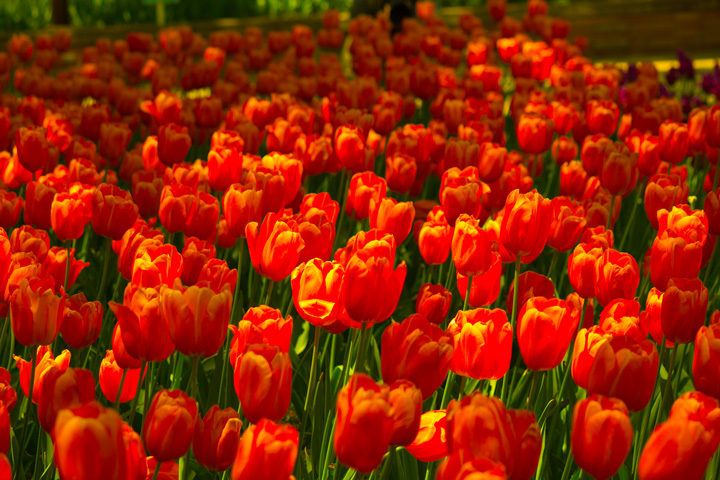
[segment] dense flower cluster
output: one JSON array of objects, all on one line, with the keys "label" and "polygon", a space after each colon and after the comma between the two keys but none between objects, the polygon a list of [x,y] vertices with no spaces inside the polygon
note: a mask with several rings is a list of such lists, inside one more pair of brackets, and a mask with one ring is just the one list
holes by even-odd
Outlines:
[{"label": "dense flower cluster", "polygon": [[[452,29],[434,11],[434,2],[417,2],[416,18],[404,19],[394,35],[389,17],[357,17],[342,27],[338,11],[325,12],[321,30],[297,24],[291,31],[221,31],[204,38],[189,27],[165,28],[156,36],[139,32],[78,51],[80,63],[68,66],[62,58],[73,42],[68,31],[14,36],[0,59],[0,258],[0,480],[59,476],[61,480],[144,480],[230,477],[234,480],[341,479],[370,474],[379,479],[568,479],[578,467],[595,478],[701,479],[720,470],[720,323],[716,245],[720,229],[720,108],[698,93],[692,61],[684,52],[663,81],[652,62],[621,68],[595,65],[583,55],[588,40],[569,36],[569,22],[549,16],[544,0],[529,0],[523,20],[506,17],[506,0],[488,0],[493,26],[466,11]],[[718,70],[702,76],[701,89],[718,94]],[[680,101],[670,91],[680,84]]]}]

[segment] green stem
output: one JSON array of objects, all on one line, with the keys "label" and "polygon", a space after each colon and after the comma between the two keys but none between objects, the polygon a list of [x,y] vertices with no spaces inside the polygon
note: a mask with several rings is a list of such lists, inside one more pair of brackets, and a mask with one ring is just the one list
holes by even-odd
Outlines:
[{"label": "green stem", "polygon": [[227,389],[225,384],[226,380],[225,379],[227,375],[227,370],[229,362],[228,353],[228,344],[230,340],[227,335],[225,341],[223,345],[222,356],[222,365],[221,378],[220,383],[221,393],[218,398],[220,402],[220,407],[222,408],[227,405]]},{"label": "green stem", "polygon": [[716,166],[715,176],[714,177],[712,190],[713,192],[717,189],[720,179],[720,164],[719,162]]},{"label": "green stem", "polygon": [[619,245],[619,251],[623,251],[629,232],[635,228],[634,221],[637,211],[638,206],[640,202],[640,198],[641,192],[644,192],[644,179],[637,184],[636,190],[636,194],[634,198],[633,204],[629,220],[623,232],[623,235]]},{"label": "green stem", "polygon": [[612,195],[611,198],[610,206],[608,214],[608,217],[606,225],[606,230],[611,230],[613,212],[616,195]]},{"label": "green stem", "polygon": [[[137,386],[136,392],[131,405],[131,409],[128,423],[132,428],[134,417],[136,412],[142,384],[143,377],[142,373],[145,369],[147,364],[147,360],[141,360],[141,368]],[[146,411],[144,411],[143,415],[146,415]]]},{"label": "green stem", "polygon": [[573,455],[572,454],[572,449],[570,445],[568,445],[568,450],[566,459],[561,478],[561,480],[567,480],[569,477],[570,469],[572,462]]},{"label": "green stem", "polygon": [[[157,380],[156,377],[156,369],[159,373],[159,369],[156,363],[152,361],[150,375],[145,374],[145,394],[143,408],[143,412],[147,412],[149,408],[149,404],[154,395],[154,388]],[[140,394],[136,391],[136,395]]]},{"label": "green stem", "polygon": [[530,410],[534,402],[537,391],[539,387],[539,383],[538,380],[541,372],[537,371],[533,371],[533,374],[531,382],[530,391],[526,401],[526,410]]},{"label": "green stem", "polygon": [[[516,330],[516,326],[517,308],[519,288],[519,277],[521,265],[521,258],[518,254],[516,258],[513,285],[514,285],[513,298],[513,303],[511,315],[511,325],[514,333]],[[506,403],[507,397],[511,392],[509,391],[511,386],[512,376],[510,375],[510,370],[507,371],[503,379],[503,383],[501,391],[501,400]]]},{"label": "green stem", "polygon": [[448,372],[448,375],[446,379],[445,386],[441,400],[440,409],[445,409],[447,405],[450,395],[451,386],[455,375],[451,372]]},{"label": "green stem", "polygon": [[37,352],[31,353],[30,368],[30,380],[28,396],[28,400],[24,414],[23,429],[20,439],[19,447],[21,452],[25,452],[25,443],[29,423],[29,419],[31,412],[34,389],[34,381],[36,366],[36,358]]},{"label": "green stem", "polygon": [[460,400],[463,398],[465,390],[467,380],[467,376],[462,376],[461,379],[460,387],[458,395],[458,400]]},{"label": "green stem", "polygon": [[340,192],[342,196],[340,203],[340,209],[338,213],[338,220],[335,237],[334,236],[333,242],[332,251],[335,252],[338,240],[342,233],[342,229],[345,215],[346,217],[345,211],[347,199],[347,191],[349,187],[349,182],[350,176],[346,169],[343,169],[341,174],[342,176]]},{"label": "green stem", "polygon": [[[710,273],[713,268],[714,264],[716,260],[717,254],[719,249],[717,241],[712,252],[711,257],[706,267],[705,272],[703,279],[703,284],[707,286],[707,283],[710,277]],[[720,171],[720,163],[718,166],[718,171]]]},{"label": "green stem", "polygon": [[366,353],[369,334],[369,326],[366,322],[362,322],[360,333],[360,340],[356,357],[355,367],[353,371],[354,373],[361,372],[365,372],[365,355]]},{"label": "green stem", "polygon": [[[107,280],[109,268],[109,262],[111,254],[111,247],[112,241],[109,237],[104,239],[105,244],[104,251],[104,262],[103,271],[99,288],[98,293],[97,299],[102,303],[104,299],[104,295],[107,284]],[[69,250],[68,252],[68,259],[69,257]]]},{"label": "green stem", "polygon": [[668,401],[671,392],[673,368],[676,355],[678,348],[676,343],[670,350],[670,357],[667,369],[667,376],[664,391],[662,396],[662,400],[655,419],[654,425],[657,426],[661,417],[663,411]]},{"label": "green stem", "polygon": [[[119,411],[119,407],[120,403],[121,395],[124,383],[126,379],[127,371],[127,369],[123,369],[118,391],[115,402],[114,408]],[[141,371],[141,375],[142,377],[142,373]],[[138,392],[136,392],[137,396]]]},{"label": "green stem", "polygon": [[152,480],[157,480],[160,470],[162,462],[156,461],[156,467],[155,467],[153,475]]},{"label": "green stem", "polygon": [[313,396],[315,387],[315,378],[317,366],[319,341],[320,333],[321,329],[316,326],[313,326],[314,332],[314,339],[309,381],[303,410],[303,414],[300,431],[300,441],[301,445],[304,437],[305,429],[310,398]]},{"label": "green stem", "polygon": [[380,480],[388,480],[390,477],[390,473],[396,452],[396,448],[391,446],[389,449],[387,458],[386,459],[381,473]]},{"label": "green stem", "polygon": [[245,238],[240,238],[238,242],[238,265],[237,270],[238,274],[237,279],[234,295],[230,319],[231,323],[236,324],[237,322],[236,316],[237,316],[239,311],[242,310],[241,283],[241,274],[243,258]]},{"label": "green stem", "polygon": [[469,298],[471,293],[472,284],[473,278],[473,276],[469,276],[468,279],[468,283],[464,301],[463,310],[463,311],[467,311],[468,309]]},{"label": "green stem", "polygon": [[547,272],[546,276],[550,279],[552,280],[553,276],[553,272],[559,256],[559,251],[553,249],[553,253],[550,265]]},{"label": "green stem", "polygon": [[268,283],[266,295],[264,304],[267,306],[270,306],[270,302],[272,294],[274,287],[274,283],[276,283],[272,280],[268,279]]},{"label": "green stem", "polygon": [[194,398],[197,393],[197,379],[200,356],[193,356],[191,362],[192,367],[191,370],[191,374],[186,390],[189,396]]},{"label": "green stem", "polygon": [[[70,242],[66,242],[66,269],[64,279],[64,290],[67,294],[68,288],[68,282],[69,276],[71,251]],[[76,240],[72,241],[73,246]]]}]

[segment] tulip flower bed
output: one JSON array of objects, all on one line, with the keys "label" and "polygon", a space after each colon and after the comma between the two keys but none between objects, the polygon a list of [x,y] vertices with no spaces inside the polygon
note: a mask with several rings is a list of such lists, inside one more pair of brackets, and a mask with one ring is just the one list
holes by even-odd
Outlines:
[{"label": "tulip flower bed", "polygon": [[483,26],[471,13],[461,15],[459,28],[448,27],[424,1],[394,36],[388,18],[356,17],[343,32],[335,10],[325,13],[323,30],[218,32],[205,39],[184,26],[113,42],[103,39],[80,53],[81,64],[62,68],[59,60],[73,40],[67,32],[14,37],[0,57],[0,181],[0,318],[0,479],[83,480],[227,479],[237,480],[462,479],[718,479],[720,432],[720,264],[715,246],[720,229],[720,106],[712,104],[720,89],[720,72],[707,73],[699,84],[688,56],[664,80],[651,62],[629,67],[597,66],[583,56],[584,38],[568,41],[568,22],[548,17],[544,1],[530,0],[523,21],[506,17],[504,0],[491,0],[488,7],[497,24]]}]

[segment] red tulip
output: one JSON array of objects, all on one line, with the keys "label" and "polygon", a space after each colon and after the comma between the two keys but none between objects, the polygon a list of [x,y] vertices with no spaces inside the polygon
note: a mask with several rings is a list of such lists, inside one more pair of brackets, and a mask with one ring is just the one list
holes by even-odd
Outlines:
[{"label": "red tulip", "polygon": [[510,365],[512,348],[513,330],[504,311],[500,309],[489,310],[485,309],[477,309],[465,311],[459,311],[448,327],[448,331],[454,338],[455,348],[452,357],[451,370],[456,374],[476,379],[485,379],[496,380],[504,376]]},{"label": "red tulip", "polygon": [[198,407],[196,401],[179,390],[161,390],[155,395],[144,420],[142,434],[144,444],[147,450],[157,461],[164,462],[179,459],[188,451],[191,445],[198,413]]},{"label": "red tulip", "polygon": [[453,354],[453,340],[450,332],[444,332],[421,315],[415,314],[399,323],[393,323],[383,332],[381,347],[381,367],[383,380],[388,384],[402,379],[412,381],[421,391],[424,399],[428,398],[436,391],[446,378]]}]

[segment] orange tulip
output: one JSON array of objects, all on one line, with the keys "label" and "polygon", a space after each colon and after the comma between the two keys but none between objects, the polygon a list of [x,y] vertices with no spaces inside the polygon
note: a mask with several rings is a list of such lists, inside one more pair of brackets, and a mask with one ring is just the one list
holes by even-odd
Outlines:
[{"label": "orange tulip", "polygon": [[548,236],[552,218],[552,209],[551,202],[543,197],[534,190],[523,195],[519,190],[514,190],[507,198],[500,233],[500,241],[509,252],[522,257],[523,263],[529,263],[537,257],[544,247]]},{"label": "orange tulip", "polygon": [[54,294],[54,280],[50,277],[37,277],[32,279],[23,278],[8,299],[11,325],[16,341],[25,346],[50,345],[56,338],[62,325],[66,300],[65,295],[59,296]]},{"label": "orange tulip", "polygon": [[716,381],[720,372],[720,324],[713,324],[711,323],[709,327],[705,326],[700,327],[695,338],[694,356],[692,369],[694,385],[697,390],[717,399],[720,398],[720,383]]},{"label": "orange tulip", "polygon": [[441,324],[449,312],[452,296],[451,292],[447,290],[441,285],[426,284],[421,286],[417,296],[416,305],[416,312],[426,318],[432,323],[437,325]]},{"label": "orange tulip", "polygon": [[[381,322],[389,318],[396,307],[401,293],[407,271],[406,265],[404,261],[394,268],[395,259],[394,246],[378,242],[377,244],[371,243],[356,252],[348,262],[346,266],[341,295],[341,301],[351,321],[350,326],[356,327],[361,322],[376,323]],[[368,292],[383,291],[384,295],[375,302],[367,302]]]},{"label": "orange tulip", "polygon": [[452,258],[457,270],[458,274],[465,276],[479,276],[488,271],[493,263],[493,242],[489,234],[485,231],[481,229],[477,220],[465,214],[461,214],[456,221],[454,232],[452,239]]},{"label": "orange tulip", "polygon": [[613,300],[618,298],[633,299],[636,291],[639,285],[639,268],[635,259],[629,254],[620,252],[611,248],[607,250],[596,260],[595,267],[595,295],[601,305],[605,306]]},{"label": "orange tulip", "polygon": [[518,345],[523,359],[530,369],[539,371],[552,369],[559,365],[565,356],[571,340],[575,334],[579,322],[580,312],[569,308],[566,301],[555,298],[533,297],[528,300],[520,311],[518,319],[517,330]]},{"label": "orange tulip", "polygon": [[393,322],[383,333],[381,345],[381,367],[383,380],[388,384],[401,379],[410,380],[421,390],[424,399],[429,398],[436,391],[446,378],[453,355],[453,340],[450,334],[445,332],[422,316],[415,313],[400,323]]},{"label": "orange tulip", "polygon": [[54,460],[61,478],[80,478],[98,480],[127,480],[127,468],[122,429],[123,423],[118,413],[111,409],[105,409],[95,402],[59,412],[55,425],[55,441]]},{"label": "orange tulip", "polygon": [[236,361],[234,375],[234,385],[244,414],[253,424],[264,418],[275,421],[283,418],[287,412],[291,400],[292,378],[292,367],[288,353],[281,351],[278,347],[259,344],[252,344],[247,346],[241,359]]},{"label": "orange tulip", "polygon": [[[622,400],[604,397],[596,394],[576,402],[573,413],[572,436],[572,452],[578,465],[596,479],[603,480],[611,477],[616,474],[624,462],[632,446],[633,430],[628,411]],[[598,448],[602,448],[604,455],[598,455]]]},{"label": "orange tulip", "polygon": [[177,350],[187,356],[207,358],[216,354],[225,341],[232,307],[232,293],[228,287],[217,293],[211,289],[206,287],[192,286],[188,287],[172,288],[164,287],[160,293],[160,304],[163,316],[169,329],[170,336]]},{"label": "orange tulip", "polygon": [[291,426],[280,426],[269,420],[264,419],[247,428],[240,439],[232,470],[232,480],[252,480],[256,479],[279,480],[285,480],[291,477],[297,457],[299,438],[297,430]]},{"label": "orange tulip", "polygon": [[86,347],[94,343],[99,337],[102,326],[103,312],[102,304],[98,301],[88,302],[84,294],[81,292],[67,299],[63,316],[61,332],[65,341],[70,347],[78,350]]},{"label": "orange tulip", "polygon": [[446,410],[436,410],[423,413],[420,420],[420,426],[418,434],[411,444],[406,447],[409,453],[417,459],[424,462],[431,462],[442,459],[448,455],[448,450],[446,438]]},{"label": "orange tulip", "polygon": [[[98,377],[99,384],[104,395],[108,402],[115,403],[118,399],[119,393],[119,403],[125,403],[130,401],[136,396],[138,382],[141,372],[141,368],[124,369],[118,365],[113,350],[108,350],[100,365]],[[120,384],[122,380],[123,372],[125,370],[125,378],[122,384],[122,392],[120,389]],[[147,367],[143,373],[143,378],[147,370]]]},{"label": "orange tulip", "polygon": [[295,308],[303,319],[318,327],[324,327],[330,325],[336,321],[340,312],[340,295],[345,268],[336,262],[324,262],[317,258],[300,265],[293,270],[291,277],[291,284]]},{"label": "orange tulip", "polygon": [[588,373],[588,394],[598,393],[606,396],[620,398],[631,411],[641,411],[651,399],[655,384],[659,360],[659,356],[653,342],[649,340],[638,341],[628,336],[619,336],[610,338],[600,344]]},{"label": "orange tulip", "polygon": [[283,319],[281,312],[268,306],[263,305],[248,309],[238,326],[230,325],[230,329],[233,333],[229,355],[230,365],[235,368],[237,363],[242,357],[248,345],[255,344],[261,344],[278,347],[283,354],[289,352],[293,327],[293,320],[289,315]]},{"label": "orange tulip", "polygon": [[144,420],[142,434],[145,447],[148,453],[155,457],[157,461],[162,462],[176,460],[183,456],[189,449],[191,445],[198,412],[197,402],[179,390],[161,390],[155,395]]},{"label": "orange tulip", "polygon": [[453,372],[459,375],[476,379],[487,379],[496,380],[503,377],[509,368],[512,350],[513,330],[507,318],[507,314],[501,309],[477,309],[465,311],[458,311],[457,315],[450,323],[447,330],[454,338],[455,347],[450,367]]},{"label": "orange tulip", "polygon": [[720,443],[720,412],[717,401],[699,392],[688,392],[675,401],[667,421],[659,425],[647,440],[639,459],[638,471],[640,480],[668,480],[681,477],[696,480],[704,478],[709,461],[717,450]]},{"label": "orange tulip", "polygon": [[71,187],[69,191],[57,193],[52,201],[51,210],[51,219],[52,229],[61,241],[74,240],[80,238],[83,234],[85,226],[90,222],[92,214],[92,210],[90,198],[92,195],[92,189],[81,187],[77,183],[75,188]]},{"label": "orange tulip", "polygon": [[252,263],[259,274],[274,281],[280,281],[286,278],[299,263],[300,253],[305,244],[298,230],[297,223],[274,213],[268,213],[260,226],[257,222],[247,223],[246,231],[248,246]]},{"label": "orange tulip", "polygon": [[254,222],[261,222],[262,218],[263,205],[262,201],[263,197],[263,189],[257,188],[255,183],[242,185],[236,183],[229,186],[224,195],[222,203],[225,216],[230,233],[237,238],[244,238],[247,224]]},{"label": "orange tulip", "polygon": [[628,335],[640,342],[647,337],[647,332],[640,320],[640,303],[634,300],[620,299],[616,299],[609,303],[603,310],[600,317],[599,326],[604,332],[614,336]]},{"label": "orange tulip", "polygon": [[228,470],[234,461],[240,440],[240,434],[242,423],[237,412],[231,408],[221,410],[217,405],[213,405],[207,412],[202,420],[198,419],[195,429],[193,443],[193,452],[196,459],[203,468],[217,472]]},{"label": "orange tulip", "polygon": [[463,398],[459,401],[453,399],[447,407],[447,434],[449,450],[454,453],[461,453],[470,458],[485,457],[493,461],[503,464],[508,474],[512,477],[518,457],[517,444],[512,424],[503,403],[495,397],[488,397],[477,392]]},{"label": "orange tulip", "polygon": [[56,369],[62,372],[68,369],[70,361],[71,355],[68,350],[64,350],[56,359],[48,346],[37,347],[35,373],[31,381],[31,366],[29,362],[17,356],[12,356],[15,360],[19,373],[20,387],[26,397],[29,396],[31,384],[33,389],[33,402],[37,404],[47,370]]},{"label": "orange tulip", "polygon": [[[161,361],[167,359],[175,349],[169,329],[163,316],[160,294],[156,289],[136,287],[131,284],[126,288],[123,305],[110,301],[109,306],[117,318],[117,323],[124,347],[129,355],[137,359],[148,361]],[[118,355],[117,349],[113,347],[117,359]]]},{"label": "orange tulip", "polygon": [[52,434],[56,423],[56,419],[60,411],[85,405],[93,401],[95,397],[95,380],[92,373],[88,370],[75,368],[69,368],[63,371],[56,367],[52,367],[45,371],[38,401],[38,416],[41,427],[47,432]]},{"label": "orange tulip", "polygon": [[170,244],[162,244],[158,242],[151,242],[143,248],[137,248],[132,267],[131,284],[144,288],[158,288],[162,285],[172,286],[181,276],[182,270],[182,256],[174,245]]},{"label": "orange tulip", "polygon": [[393,432],[391,441],[391,445],[404,446],[410,445],[418,434],[422,412],[422,406],[423,396],[419,389],[411,382],[407,380],[394,381],[390,386],[389,400],[391,407],[391,415],[393,423]]},{"label": "orange tulip", "polygon": [[508,415],[511,422],[517,444],[518,459],[511,480],[528,480],[533,477],[537,468],[542,450],[542,436],[541,431],[534,413],[527,410],[508,410]]},{"label": "orange tulip", "polygon": [[379,466],[390,444],[393,434],[393,422],[388,385],[378,385],[370,376],[355,373],[337,395],[335,429],[333,444],[338,460],[349,467],[363,473],[369,473]]},{"label": "orange tulip", "polygon": [[387,192],[386,180],[376,176],[373,172],[356,173],[351,179],[347,194],[347,199],[345,213],[355,220],[362,220],[370,217],[371,211],[371,205],[374,200],[377,203],[386,198]]},{"label": "orange tulip", "polygon": [[415,215],[415,210],[412,202],[399,202],[392,198],[384,198],[376,202],[371,199],[370,216],[370,227],[379,229],[382,232],[392,234],[395,239],[397,245],[401,245],[411,231],[413,222]]},{"label": "orange tulip", "polygon": [[425,262],[431,265],[436,265],[444,263],[450,253],[453,234],[453,229],[448,223],[441,206],[435,206],[428,215],[427,221],[423,223],[417,238],[418,247]]},{"label": "orange tulip", "polygon": [[662,330],[666,338],[674,343],[689,343],[694,340],[698,330],[704,325],[707,312],[708,298],[708,290],[700,279],[690,279],[674,278],[669,280],[667,288],[662,296],[661,319]]},{"label": "orange tulip", "polygon": [[98,186],[95,190],[92,197],[92,226],[94,231],[99,235],[110,238],[117,241],[122,239],[125,232],[134,225],[138,215],[138,206],[133,202],[130,193],[115,186],[105,183]]}]

